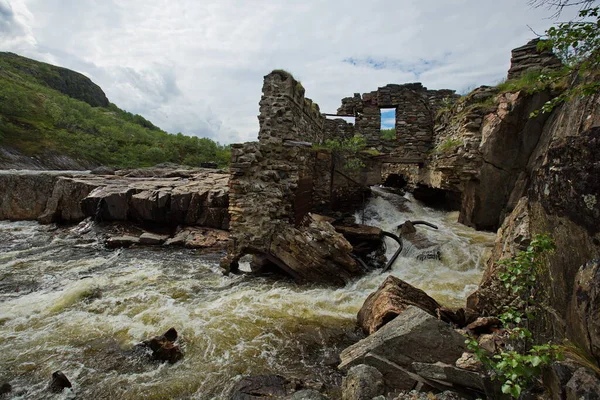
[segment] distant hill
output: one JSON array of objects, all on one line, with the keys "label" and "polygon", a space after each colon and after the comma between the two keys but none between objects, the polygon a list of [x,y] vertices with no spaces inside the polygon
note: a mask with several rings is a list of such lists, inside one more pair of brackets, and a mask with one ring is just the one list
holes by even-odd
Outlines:
[{"label": "distant hill", "polygon": [[0,52],[0,169],[3,164],[10,165],[6,158],[16,154],[25,159],[30,158],[37,160],[39,165],[54,165],[51,160],[73,159],[79,161],[74,164],[87,166],[102,165],[121,168],[130,167],[144,167],[166,162],[194,166],[198,166],[203,162],[216,162],[221,166],[228,165],[230,157],[229,146],[222,146],[210,139],[166,133],[141,116],[128,113],[109,102],[101,88],[84,75],[67,69],[36,61],[10,53]]}]

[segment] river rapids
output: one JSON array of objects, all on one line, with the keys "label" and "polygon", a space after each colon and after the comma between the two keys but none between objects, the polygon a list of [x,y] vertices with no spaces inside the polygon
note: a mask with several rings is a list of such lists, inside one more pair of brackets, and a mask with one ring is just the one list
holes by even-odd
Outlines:
[{"label": "river rapids", "polygon": [[[356,327],[356,315],[365,299],[388,275],[375,271],[341,288],[296,284],[290,281],[244,275],[223,276],[218,268],[219,255],[202,256],[188,249],[142,247],[109,251],[96,241],[84,240],[70,229],[31,222],[0,222],[0,383],[10,382],[13,387],[12,399],[223,399],[242,375],[278,374],[332,384],[339,383],[340,377],[329,361],[344,348],[361,338]],[[407,244],[390,273],[424,290],[441,303],[448,306],[463,306],[465,297],[476,288],[494,235],[475,231],[456,222],[458,214],[431,210],[408,196],[408,211],[399,211],[390,195],[381,192],[369,200],[363,213],[357,213],[356,220],[394,232],[397,225],[407,220],[425,220],[440,226],[438,231],[419,225],[418,230],[441,246],[442,259],[419,261],[412,256],[415,250]],[[136,343],[164,332],[171,327],[178,329],[185,357],[174,365],[151,362],[132,350]],[[52,371],[62,370],[74,385],[57,396],[46,391]],[[389,240],[386,255],[391,258],[398,245]]]}]

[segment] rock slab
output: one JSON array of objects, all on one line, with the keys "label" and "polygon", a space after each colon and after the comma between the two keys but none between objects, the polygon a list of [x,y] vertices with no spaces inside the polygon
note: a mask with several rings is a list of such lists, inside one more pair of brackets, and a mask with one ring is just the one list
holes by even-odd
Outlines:
[{"label": "rock slab", "polygon": [[411,305],[394,319],[373,334],[342,351],[341,356],[341,363],[337,368],[346,369],[359,364],[365,364],[375,367],[383,374],[386,384],[390,387],[401,389],[411,389],[418,377],[412,368],[412,362],[436,363],[437,361],[452,365],[465,351],[464,337],[456,331],[448,324],[437,319],[422,309]]}]

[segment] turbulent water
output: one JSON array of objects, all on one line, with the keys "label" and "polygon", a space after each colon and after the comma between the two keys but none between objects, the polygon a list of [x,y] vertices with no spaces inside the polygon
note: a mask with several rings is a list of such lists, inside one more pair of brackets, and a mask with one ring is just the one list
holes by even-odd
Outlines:
[{"label": "turbulent water", "polygon": [[[109,251],[94,241],[86,241],[65,229],[28,222],[0,222],[0,383],[9,382],[13,385],[13,398],[57,398],[46,390],[52,371],[62,370],[73,382],[73,391],[65,390],[58,398],[107,399],[223,399],[237,379],[248,374],[275,373],[333,383],[339,382],[339,374],[325,361],[359,338],[355,326],[356,314],[365,299],[388,275],[374,272],[339,289],[296,284],[292,282],[246,276],[223,276],[218,267],[218,255],[206,257],[184,249],[137,248]],[[482,263],[494,235],[474,231],[456,223],[457,214],[432,211],[413,201],[409,202],[410,212],[401,212],[383,195],[370,199],[364,214],[365,222],[391,231],[405,220],[423,219],[440,226],[437,231],[424,227],[417,228],[441,246],[442,260],[417,261],[413,256],[414,250],[407,246],[392,268],[391,273],[425,290],[444,305],[460,305],[476,285],[481,275]],[[179,330],[185,358],[173,365],[150,362],[132,350],[136,343],[165,331],[172,326]],[[388,242],[387,257],[395,252],[397,244]]]}]

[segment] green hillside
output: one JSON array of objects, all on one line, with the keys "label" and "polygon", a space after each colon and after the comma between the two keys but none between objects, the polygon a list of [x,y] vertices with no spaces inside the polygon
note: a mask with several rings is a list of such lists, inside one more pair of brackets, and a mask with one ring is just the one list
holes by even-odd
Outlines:
[{"label": "green hillside", "polygon": [[113,167],[144,167],[166,162],[196,166],[203,162],[216,162],[221,166],[228,165],[230,157],[229,146],[222,146],[210,139],[166,133],[141,116],[129,113],[108,102],[101,89],[85,76],[75,72],[8,53],[0,52],[0,146],[12,148],[28,156],[42,156],[49,153],[62,154]]}]

